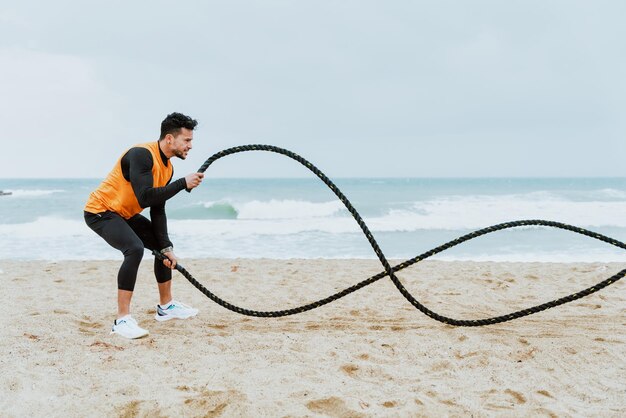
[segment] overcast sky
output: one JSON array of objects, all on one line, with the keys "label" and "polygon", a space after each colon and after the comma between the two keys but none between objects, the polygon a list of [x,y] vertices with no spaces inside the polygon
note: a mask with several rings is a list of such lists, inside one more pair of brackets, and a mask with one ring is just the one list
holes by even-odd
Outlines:
[{"label": "overcast sky", "polygon": [[[225,148],[246,143],[265,143],[291,149],[320,167],[330,177],[623,176],[626,137],[626,1],[414,1],[269,0],[257,1],[0,1],[0,124],[2,128],[0,177],[104,177],[126,147],[158,138],[160,122],[169,112],[180,111],[199,120],[192,152],[186,161],[173,161],[178,176],[195,170],[211,154]],[[272,154],[255,153],[222,159],[207,172],[214,177],[306,176],[308,172],[295,163]]]}]

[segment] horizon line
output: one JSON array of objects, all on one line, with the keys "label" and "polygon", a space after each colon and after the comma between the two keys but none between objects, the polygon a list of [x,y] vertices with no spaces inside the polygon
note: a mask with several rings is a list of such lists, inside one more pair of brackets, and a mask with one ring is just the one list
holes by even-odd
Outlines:
[{"label": "horizon line", "polygon": [[[396,179],[626,179],[626,176],[612,176],[608,175],[586,176],[519,176],[514,176],[370,176],[340,176],[328,177],[332,179],[388,179],[392,180]],[[317,179],[317,176],[300,176],[278,177],[274,176],[238,177],[219,176],[215,177],[208,177],[207,175],[206,179],[233,180],[294,180]],[[0,181],[7,180],[102,180],[106,177],[66,177],[60,176],[58,177],[0,177]]]}]

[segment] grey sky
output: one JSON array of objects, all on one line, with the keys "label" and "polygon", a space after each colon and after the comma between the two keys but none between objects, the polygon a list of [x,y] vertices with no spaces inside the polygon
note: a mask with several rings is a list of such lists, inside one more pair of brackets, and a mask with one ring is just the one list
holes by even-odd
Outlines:
[{"label": "grey sky", "polygon": [[[200,121],[189,159],[174,162],[178,176],[195,170],[208,156],[221,149],[245,143],[267,143],[291,149],[316,164],[331,177],[398,176],[623,176],[622,158],[626,153],[626,2],[618,1],[204,1],[11,2],[2,0],[0,10],[0,121],[4,135],[0,177],[104,177],[125,147],[157,138],[160,121],[173,110],[187,113]],[[213,177],[306,176],[306,170],[277,156],[256,153],[221,159],[210,172]]]}]

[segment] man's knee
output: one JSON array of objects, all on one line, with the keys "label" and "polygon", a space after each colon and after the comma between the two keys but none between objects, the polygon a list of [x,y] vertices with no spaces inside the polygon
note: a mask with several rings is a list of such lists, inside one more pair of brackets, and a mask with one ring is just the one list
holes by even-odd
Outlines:
[{"label": "man's knee", "polygon": [[143,257],[144,249],[143,243],[139,240],[137,240],[126,246],[126,247],[123,251],[124,256],[126,257],[133,258],[137,258],[141,259]]}]

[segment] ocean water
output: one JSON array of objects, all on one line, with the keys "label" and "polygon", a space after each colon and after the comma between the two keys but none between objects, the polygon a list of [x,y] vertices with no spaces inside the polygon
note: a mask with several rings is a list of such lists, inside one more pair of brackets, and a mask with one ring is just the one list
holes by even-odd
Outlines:
[{"label": "ocean water", "polygon": [[[595,178],[529,179],[509,178],[487,179],[445,179],[409,178],[405,179],[332,179],[364,218],[388,259],[408,259],[471,231],[502,222],[523,219],[544,219],[577,225],[626,242],[626,178]],[[170,235],[178,257],[271,258],[377,258],[357,224],[331,191],[317,179],[207,179],[191,193],[181,192],[166,203]],[[99,183],[101,179],[0,179],[0,190],[13,192],[8,196],[0,196],[0,259],[80,260],[85,259],[121,259],[120,253],[110,247],[83,223],[83,207],[88,195]],[[570,232],[541,227],[524,227],[493,233],[460,245],[435,257],[442,260],[581,262],[626,261],[625,252],[599,241]]]}]

